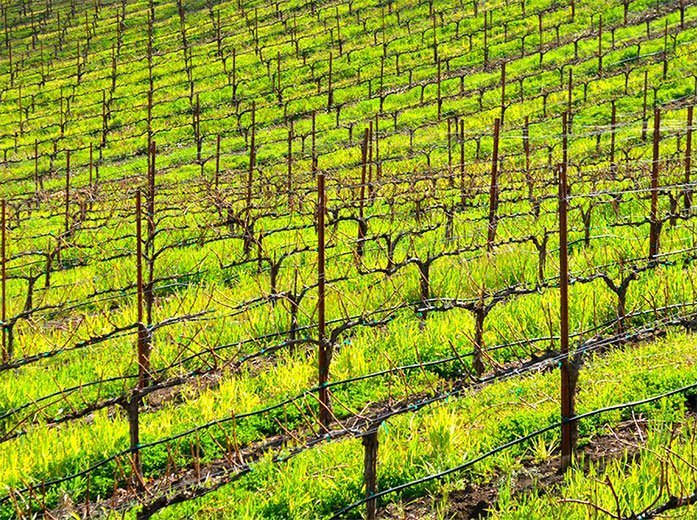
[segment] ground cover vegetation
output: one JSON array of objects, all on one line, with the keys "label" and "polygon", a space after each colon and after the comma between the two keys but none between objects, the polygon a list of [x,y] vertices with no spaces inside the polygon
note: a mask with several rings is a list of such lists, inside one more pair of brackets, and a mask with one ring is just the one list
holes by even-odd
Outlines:
[{"label": "ground cover vegetation", "polygon": [[697,94],[697,7],[691,0],[431,0],[235,1],[219,0],[10,0],[0,4],[0,165],[1,209],[0,518],[220,518],[641,518],[694,517],[697,482],[695,454],[697,221],[693,201],[693,108]]}]

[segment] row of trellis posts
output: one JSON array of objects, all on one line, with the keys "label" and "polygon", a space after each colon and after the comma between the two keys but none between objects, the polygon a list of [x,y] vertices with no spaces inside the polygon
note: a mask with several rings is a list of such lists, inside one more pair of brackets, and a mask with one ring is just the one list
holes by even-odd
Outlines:
[{"label": "row of trellis posts", "polygon": [[[137,350],[138,372],[137,384],[126,404],[130,433],[130,444],[136,485],[142,489],[145,485],[140,459],[139,412],[143,397],[143,391],[150,382],[150,353],[152,345],[153,271],[155,224],[155,143],[151,140],[148,149],[148,166],[145,213],[148,231],[144,240],[142,227],[143,209],[141,190],[136,193]],[[577,436],[574,401],[577,372],[569,348],[568,288],[569,284],[567,219],[568,199],[567,169],[568,165],[568,136],[570,132],[570,119],[566,111],[562,116],[562,162],[557,165],[558,182],[560,322],[561,379],[560,392],[562,426],[561,431],[561,469],[565,470],[571,464]],[[327,386],[330,371],[331,347],[326,336],[326,301],[325,216],[327,205],[324,171],[317,167],[315,118],[313,113],[312,124],[312,173],[317,182],[318,300],[318,381],[319,419],[321,428],[328,430],[332,420],[330,396]],[[649,260],[655,260],[659,252],[660,223],[658,212],[660,129],[660,108],[655,108],[654,115],[650,221]],[[376,515],[376,500],[371,498],[377,491],[378,425],[372,425],[362,438],[364,449],[364,479],[366,498],[366,517],[373,520]],[[4,199],[1,205],[0,273],[1,277],[2,358],[6,363],[12,355],[7,342],[7,287],[8,239],[7,205]],[[490,253],[493,249],[496,235],[499,187],[498,182],[498,155],[501,120],[496,118],[493,129],[494,145],[492,155],[487,248]],[[366,180],[366,166],[369,162],[367,145],[370,131],[366,128],[362,148],[362,167],[359,209],[357,252],[361,257],[366,232],[363,215]],[[693,108],[689,106],[685,164],[685,182],[690,183]],[[252,129],[247,199],[251,196],[250,184],[255,165],[254,123]],[[68,155],[66,177],[65,204],[67,233],[70,199],[70,168]],[[219,177],[220,138],[216,144],[216,185]],[[145,277],[144,270],[147,266],[150,272]],[[481,346],[474,345],[475,353]]]}]

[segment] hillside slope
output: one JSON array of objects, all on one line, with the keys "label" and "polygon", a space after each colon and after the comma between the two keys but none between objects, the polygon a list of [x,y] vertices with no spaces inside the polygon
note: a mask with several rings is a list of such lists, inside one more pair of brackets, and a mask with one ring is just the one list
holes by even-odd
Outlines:
[{"label": "hillside slope", "polygon": [[[697,5],[691,0],[284,1],[210,0],[7,0],[0,6],[0,183],[3,198],[0,247],[2,346],[0,368],[0,518],[62,517],[207,518],[471,518],[552,518],[696,516],[695,413],[697,350],[694,346],[697,247],[693,200],[693,108],[697,94]],[[570,444],[578,444],[569,471],[560,476]]]}]

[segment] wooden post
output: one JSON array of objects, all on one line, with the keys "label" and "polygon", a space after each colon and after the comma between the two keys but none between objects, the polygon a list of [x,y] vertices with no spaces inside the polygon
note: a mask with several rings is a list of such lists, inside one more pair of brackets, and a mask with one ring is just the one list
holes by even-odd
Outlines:
[{"label": "wooden post", "polygon": [[442,101],[441,78],[441,62],[442,61],[438,60],[437,65],[437,120],[440,121],[442,114]]},{"label": "wooden post", "polygon": [[664,39],[663,62],[663,78],[664,82],[667,78],[668,70],[668,20],[665,21]]},{"label": "wooden post", "polygon": [[218,133],[216,141],[216,152],[215,171],[215,175],[214,184],[217,189],[219,187],[220,169],[220,159],[221,139],[221,135]]},{"label": "wooden post", "polygon": [[202,139],[200,131],[200,114],[201,110],[200,105],[200,97],[197,92],[195,99],[193,119],[193,127],[196,144],[196,153],[197,151],[196,160],[197,164],[200,164],[203,171],[203,167],[201,159],[202,147]]},{"label": "wooden post", "polygon": [[684,207],[687,212],[690,212],[691,208],[692,194],[692,190],[689,185],[691,181],[692,132],[693,120],[693,106],[689,106],[687,110],[686,150],[685,155],[685,176]]},{"label": "wooden post", "polygon": [[541,10],[538,14],[538,23],[539,45],[539,64],[542,65],[543,58],[544,40],[543,35],[544,37],[543,26],[543,13]]},{"label": "wooden post", "polygon": [[277,81],[277,95],[279,106],[282,104],[282,94],[281,71],[281,55],[279,50],[277,53],[277,69],[276,73],[277,77],[276,79]]},{"label": "wooden post", "polygon": [[[147,103],[147,138],[149,143],[152,139],[153,134],[152,129],[152,120],[153,98],[153,91],[151,87],[148,92]],[[196,136],[197,142],[198,147],[198,136]],[[150,84],[152,88],[152,80]]]},{"label": "wooden post", "polygon": [[60,133],[61,137],[65,136],[64,135],[65,122],[64,120],[65,116],[64,111],[64,102],[63,91],[61,87],[60,96],[59,121]]},{"label": "wooden post", "polygon": [[660,230],[660,223],[658,219],[658,181],[660,153],[660,124],[661,113],[659,108],[655,108],[654,113],[653,148],[652,168],[651,177],[651,194],[650,235],[649,260],[655,260],[659,252]]},{"label": "wooden post", "polygon": [[148,368],[148,361],[145,346],[144,309],[144,291],[143,268],[143,244],[142,221],[142,196],[139,189],[136,195],[136,272],[137,306],[138,340],[137,346],[138,348],[138,388],[142,389],[146,383]]},{"label": "wooden post", "polygon": [[70,149],[66,153],[66,174],[65,178],[64,213],[65,222],[64,225],[64,230],[67,235],[70,227],[69,216],[70,194]]},{"label": "wooden post", "polygon": [[[146,318],[148,326],[152,324],[152,314],[154,299],[153,289],[154,277],[155,251],[155,235],[156,231],[155,212],[155,180],[156,158],[156,142],[151,140],[149,148],[148,190],[147,209],[147,216],[146,214],[148,228],[146,253],[148,264],[148,278],[145,290]],[[149,358],[150,343],[149,338],[146,342],[146,348]]]},{"label": "wooden post", "polygon": [[611,170],[613,175],[615,175],[616,171],[615,150],[616,152],[616,101],[613,99],[611,102],[611,151],[610,156]]},{"label": "wooden post", "polygon": [[14,67],[13,63],[12,44],[12,38],[7,36],[7,31],[6,34],[6,42],[8,43],[7,47],[8,51],[8,64],[10,80],[10,88],[14,87]]},{"label": "wooden post", "polygon": [[82,72],[81,73],[80,52],[80,43],[79,39],[76,43],[76,67],[77,85],[79,86],[81,82]]},{"label": "wooden post", "polygon": [[501,76],[500,81],[501,95],[500,116],[501,126],[505,125],[504,124],[504,115],[506,108],[505,100],[506,94],[506,62],[504,61],[501,66]]},{"label": "wooden post", "polygon": [[567,95],[567,109],[568,115],[567,126],[568,134],[572,135],[573,111],[573,68],[569,68],[568,72]]},{"label": "wooden post", "polygon": [[38,194],[41,184],[40,176],[39,171],[39,162],[38,143],[38,139],[35,139],[34,148],[34,167],[35,189],[36,193]]},{"label": "wooden post", "polygon": [[142,236],[142,210],[141,193],[139,189],[136,194],[136,249],[137,327],[137,347],[138,379],[136,388],[133,395],[127,405],[129,424],[130,447],[137,484],[142,481],[142,472],[139,449],[140,445],[139,434],[139,419],[140,393],[146,385],[146,375],[148,371],[145,347],[145,336],[146,332],[143,322],[143,259]]},{"label": "wooden post", "polygon": [[631,0],[623,0],[623,23],[625,28],[628,22],[628,18],[629,4]]},{"label": "wooden post", "polygon": [[232,52],[232,95],[233,103],[237,101],[237,79],[236,56],[236,48],[233,47]]},{"label": "wooden post", "polygon": [[367,153],[369,138],[369,129],[365,128],[364,137],[361,150],[362,154],[362,163],[361,178],[359,190],[360,194],[359,199],[359,215],[358,230],[357,253],[359,260],[363,256],[365,233],[364,207],[365,203],[366,172],[367,168]]},{"label": "wooden post", "polygon": [[2,313],[2,356],[3,362],[8,362],[11,358],[11,356],[7,346],[7,331],[6,320],[7,316],[6,309],[7,305],[6,292],[7,279],[6,275],[7,253],[7,229],[6,206],[6,200],[3,198],[1,205],[1,212],[2,240],[0,245],[1,249],[1,270],[2,284],[1,288],[2,292],[2,305],[1,309]]},{"label": "wooden post", "polygon": [[[488,40],[488,18],[486,10],[484,16],[483,39],[483,46],[482,46],[484,54],[484,69],[488,68],[489,49]],[[475,0],[475,9],[477,4]]]},{"label": "wooden post", "polygon": [[251,205],[253,176],[256,163],[255,124],[256,114],[255,116],[256,105],[254,101],[252,104],[251,123],[250,152],[246,196],[246,200],[247,212],[249,212]]},{"label": "wooden post", "polygon": [[312,125],[312,171],[317,180],[318,199],[317,214],[318,248],[318,338],[319,346],[318,353],[319,375],[319,398],[320,408],[319,413],[320,423],[323,428],[327,429],[331,421],[331,408],[327,384],[329,375],[330,353],[326,337],[325,306],[325,282],[326,278],[325,267],[325,217],[326,207],[325,174],[317,169],[315,116],[313,112]]},{"label": "wooden post", "polygon": [[435,11],[432,11],[431,16],[432,20],[433,40],[433,48],[434,60],[434,64],[438,63],[439,59],[438,58],[438,43],[436,29],[436,20]]},{"label": "wooden post", "polygon": [[333,104],[333,85],[332,81],[333,69],[333,55],[331,51],[329,54],[329,59],[328,82],[328,94],[327,109],[328,111],[332,108]]},{"label": "wooden post", "polygon": [[643,99],[642,122],[642,141],[645,141],[647,136],[647,128],[648,124],[647,115],[647,108],[648,86],[648,71],[645,71],[644,74]]},{"label": "wooden post", "polygon": [[293,134],[294,128],[293,121],[290,122],[287,139],[287,187],[286,185],[289,209],[292,212],[294,208],[292,188],[292,165],[293,159],[292,150]]},{"label": "wooden post", "polygon": [[23,118],[23,113],[22,94],[22,90],[21,85],[19,85],[18,90],[18,98],[19,120],[19,132],[21,136],[23,133],[23,125],[24,127]]},{"label": "wooden post", "polygon": [[488,231],[487,244],[487,251],[492,252],[496,236],[497,224],[498,194],[499,196],[498,177],[498,163],[499,147],[500,125],[500,121],[497,117],[494,124],[493,149],[492,158],[489,209]]},{"label": "wooden post", "polygon": [[531,169],[530,154],[529,120],[529,116],[526,115],[523,130],[523,144],[525,159],[525,166],[526,178],[528,186],[528,198],[532,201],[534,190],[534,182],[532,173]]},{"label": "wooden post", "polygon": [[602,44],[603,26],[603,18],[601,14],[599,17],[599,22],[598,45],[598,74],[602,76],[603,70],[603,48]]},{"label": "wooden post", "polygon": [[[380,145],[379,124],[379,117],[377,113],[375,116],[375,127],[374,131],[375,151],[375,155],[374,159],[375,163],[375,182],[378,186],[382,176],[382,167],[380,157],[380,150],[379,143]],[[375,191],[371,184],[371,190]]]},{"label": "wooden post", "polygon": [[[454,180],[452,166],[452,131],[453,119],[448,117],[447,122],[447,143],[448,165],[448,175],[450,189],[454,187]],[[455,119],[455,128],[457,132],[457,119]]]},{"label": "wooden post", "polygon": [[112,95],[115,90],[116,86],[117,73],[116,56],[115,46],[112,42],[111,63],[111,88],[110,88]]},{"label": "wooden post", "polygon": [[560,245],[559,253],[560,265],[560,350],[563,357],[561,365],[561,413],[562,419],[561,438],[561,468],[564,472],[571,464],[575,444],[577,423],[568,421],[575,416],[574,403],[574,380],[572,363],[569,357],[568,287],[569,283],[568,260],[567,216],[568,200],[567,174],[568,162],[568,143],[567,124],[568,116],[565,112],[562,117],[563,131],[563,161],[559,169],[559,223]]},{"label": "wooden post", "polygon": [[376,516],[377,502],[375,498],[371,498],[377,493],[377,463],[379,442],[377,429],[367,433],[362,438],[362,443],[364,447],[364,475],[365,493],[367,501],[366,504],[366,520],[375,520]]},{"label": "wooden post", "polygon": [[246,202],[244,228],[243,249],[245,257],[248,255],[254,238],[251,228],[252,185],[256,163],[255,123],[256,115],[255,116],[256,104],[253,100],[252,104],[251,123],[250,152],[246,191]]},{"label": "wooden post", "polygon": [[[108,129],[108,116],[106,98],[106,92],[104,89],[102,92],[102,130],[101,147],[103,148],[106,144]],[[62,129],[61,134],[62,136]]]},{"label": "wooden post", "polygon": [[460,142],[460,158],[459,162],[460,176],[460,194],[461,204],[463,211],[466,203],[465,172],[465,153],[464,146],[465,148],[464,129],[464,122],[462,119],[460,122],[459,140]]},{"label": "wooden post", "polygon": [[373,188],[372,184],[373,176],[373,134],[374,136],[373,127],[373,121],[371,120],[369,125],[368,152],[368,175],[367,179],[368,195],[369,198],[372,198],[372,194]]},{"label": "wooden post", "polygon": [[336,21],[337,39],[339,54],[340,58],[342,56],[343,52],[343,48],[341,36],[341,27],[340,23],[339,10],[337,5],[336,10]]}]

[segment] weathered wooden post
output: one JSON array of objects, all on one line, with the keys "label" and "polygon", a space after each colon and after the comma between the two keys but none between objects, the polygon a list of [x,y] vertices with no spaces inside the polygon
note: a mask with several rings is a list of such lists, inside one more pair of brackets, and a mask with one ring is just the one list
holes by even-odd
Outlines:
[{"label": "weathered wooden post", "polygon": [[374,429],[366,433],[362,438],[362,443],[364,447],[364,478],[366,502],[366,520],[376,520],[377,499],[373,498],[377,491],[377,463],[379,442],[378,437],[378,430]]},{"label": "weathered wooden post", "polygon": [[65,179],[64,202],[64,229],[66,235],[70,228],[69,216],[70,198],[70,149],[66,153],[66,172]]},{"label": "weathered wooden post", "polygon": [[500,125],[500,121],[497,117],[494,124],[493,149],[492,158],[489,206],[488,233],[487,240],[487,249],[490,253],[493,249],[496,237],[497,225],[497,217],[499,190],[498,181],[498,166]]},{"label": "weathered wooden post", "polygon": [[216,148],[215,169],[215,173],[214,184],[216,188],[219,188],[220,169],[220,158],[221,140],[221,136],[222,135],[218,134],[216,140]]},{"label": "weathered wooden post", "polygon": [[692,196],[692,189],[690,185],[691,179],[692,145],[693,112],[694,108],[693,106],[689,106],[687,110],[686,150],[684,162],[685,170],[684,183],[685,181],[684,196],[684,207],[687,213],[691,210]]},{"label": "weathered wooden post", "polygon": [[289,209],[292,212],[294,208],[293,194],[292,173],[293,155],[292,151],[293,135],[294,128],[293,121],[290,121],[288,132],[287,141],[287,185],[286,185]]},{"label": "weathered wooden post", "polygon": [[650,221],[650,232],[649,259],[655,261],[659,252],[661,223],[658,217],[658,193],[659,185],[658,180],[659,172],[660,150],[660,139],[661,113],[659,108],[655,108],[654,113],[653,148],[653,152],[651,178],[651,198]]},{"label": "weathered wooden post", "polygon": [[574,403],[575,383],[574,370],[569,350],[568,284],[569,286],[567,220],[568,198],[567,173],[568,163],[568,145],[567,122],[568,117],[565,112],[562,119],[563,133],[563,161],[559,168],[559,226],[560,246],[559,250],[560,270],[560,351],[562,356],[561,369],[561,414],[562,418],[561,437],[561,470],[565,471],[571,464],[575,445],[577,424],[570,420],[575,416]]},{"label": "weathered wooden post", "polygon": [[2,284],[1,288],[2,292],[2,305],[1,309],[2,313],[2,356],[3,362],[7,362],[12,358],[7,345],[7,328],[6,324],[7,314],[7,303],[6,292],[7,278],[6,274],[7,254],[7,229],[6,206],[6,200],[3,198],[1,205],[1,212],[2,240],[0,245],[1,249],[1,270]]},{"label": "weathered wooden post", "polygon": [[144,298],[143,267],[142,211],[141,193],[139,189],[136,194],[136,276],[137,318],[137,348],[138,378],[136,387],[132,395],[126,404],[129,424],[130,449],[137,488],[141,488],[142,478],[142,468],[140,459],[139,410],[141,399],[141,393],[146,384],[149,369],[146,348],[146,331],[143,321],[144,310],[143,302]]},{"label": "weathered wooden post", "polygon": [[359,211],[358,232],[356,252],[359,260],[362,258],[364,249],[364,241],[366,233],[366,225],[364,216],[365,194],[366,183],[367,163],[367,154],[369,137],[369,129],[366,127],[364,134],[361,151],[362,155],[361,179],[359,189]]},{"label": "weathered wooden post", "polygon": [[313,112],[312,129],[312,171],[317,180],[318,201],[317,210],[318,256],[318,337],[319,391],[319,413],[320,423],[323,428],[327,429],[331,421],[331,408],[327,384],[329,375],[330,355],[330,349],[327,343],[325,313],[326,300],[325,285],[326,278],[325,267],[325,220],[326,204],[325,175],[323,171],[318,170],[316,151],[316,138],[315,115]]}]

